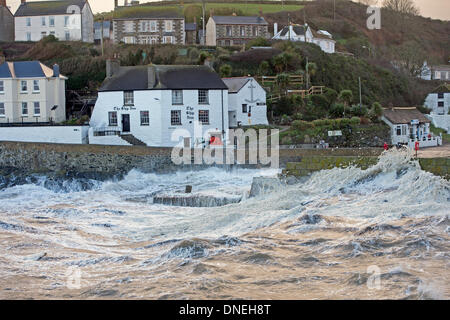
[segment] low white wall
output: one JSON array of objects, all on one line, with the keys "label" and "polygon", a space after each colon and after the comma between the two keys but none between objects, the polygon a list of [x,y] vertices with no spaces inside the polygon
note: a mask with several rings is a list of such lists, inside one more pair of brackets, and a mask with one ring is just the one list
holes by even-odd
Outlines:
[{"label": "low white wall", "polygon": [[89,128],[89,144],[102,145],[116,145],[129,146],[131,145],[120,137],[116,135],[98,136],[94,136],[94,132],[93,128]]},{"label": "low white wall", "polygon": [[88,126],[40,126],[32,127],[24,126],[22,127],[0,127],[0,141],[32,142],[43,143],[79,144],[88,144]]}]

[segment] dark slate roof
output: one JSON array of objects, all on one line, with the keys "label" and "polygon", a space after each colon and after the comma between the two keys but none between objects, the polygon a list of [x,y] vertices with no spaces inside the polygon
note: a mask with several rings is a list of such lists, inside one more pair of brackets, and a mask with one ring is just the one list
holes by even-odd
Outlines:
[{"label": "dark slate roof", "polygon": [[17,10],[15,14],[16,17],[25,16],[50,15],[68,14],[67,8],[72,5],[76,5],[82,10],[87,1],[85,0],[67,0],[63,1],[46,1],[26,2],[21,4]]},{"label": "dark slate roof", "polygon": [[197,28],[196,23],[185,23],[185,31],[196,31]]},{"label": "dark slate roof", "polygon": [[242,87],[249,81],[250,81],[251,77],[236,77],[232,78],[224,78],[222,79],[227,86],[229,90],[230,93],[235,93],[239,92]]},{"label": "dark slate roof", "polygon": [[0,78],[12,78],[12,77],[8,64],[5,62],[0,65]]},{"label": "dark slate roof", "polygon": [[148,18],[151,19],[162,19],[166,18],[175,19],[184,19],[184,17],[179,10],[175,9],[162,9],[148,6],[146,7],[132,6],[130,7],[121,7],[117,8],[114,12],[114,16],[113,20],[136,19]]},{"label": "dark slate roof", "polygon": [[450,84],[443,84],[439,86],[432,91],[432,93],[450,93]]},{"label": "dark slate roof", "polygon": [[420,111],[415,108],[392,108],[383,110],[383,116],[393,124],[410,124],[412,120],[419,120],[420,123],[430,123],[431,121],[423,115]]},{"label": "dark slate roof", "polygon": [[[33,78],[44,77],[48,78],[53,76],[53,69],[49,68],[38,61],[20,61],[18,62],[6,62],[0,65],[0,78]],[[63,78],[65,76],[59,75]]]},{"label": "dark slate roof", "polygon": [[217,24],[233,24],[244,25],[251,24],[266,25],[268,24],[263,17],[257,16],[213,16],[212,18],[215,22]]},{"label": "dark slate roof", "polygon": [[[302,26],[293,26],[293,31],[294,31],[296,35],[305,35],[307,28],[308,27]],[[289,26],[286,26],[282,29],[281,36],[285,36],[289,31]]]},{"label": "dark slate roof", "polygon": [[149,66],[120,67],[118,73],[109,78],[106,78],[99,91],[112,91],[139,90],[178,89],[220,89],[224,90],[228,88],[218,75],[213,70],[206,66],[202,66],[188,65],[184,66],[178,65],[153,65]]}]

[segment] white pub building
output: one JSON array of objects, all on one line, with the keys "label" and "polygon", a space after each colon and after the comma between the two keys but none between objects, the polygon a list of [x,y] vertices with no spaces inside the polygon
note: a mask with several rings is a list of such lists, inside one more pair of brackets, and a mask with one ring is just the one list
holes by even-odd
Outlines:
[{"label": "white pub building", "polygon": [[[172,147],[181,143],[186,147],[197,147],[206,145],[205,132],[211,136],[218,137],[223,141],[228,130],[228,88],[216,72],[206,66],[156,65],[124,67],[114,60],[107,60],[106,78],[99,91],[98,97],[90,120],[89,143],[94,144],[117,145],[138,145]],[[195,128],[200,122],[201,130]]]}]

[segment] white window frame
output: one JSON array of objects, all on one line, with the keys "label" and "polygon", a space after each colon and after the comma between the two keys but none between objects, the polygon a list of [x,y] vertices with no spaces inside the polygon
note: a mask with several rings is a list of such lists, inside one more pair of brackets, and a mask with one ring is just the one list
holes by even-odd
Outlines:
[{"label": "white window frame", "polygon": [[0,102],[0,117],[6,117],[5,103],[4,102]]},{"label": "white window frame", "polygon": [[116,111],[111,111],[113,112],[108,112],[108,122],[109,126],[118,126],[118,116]]},{"label": "white window frame", "polygon": [[183,105],[183,90],[172,90],[172,105]]},{"label": "white window frame", "polygon": [[123,29],[125,33],[133,33],[134,31],[134,22],[132,21],[124,21]]},{"label": "white window frame", "polygon": [[125,106],[133,106],[134,104],[134,91],[130,91],[132,90],[128,91],[124,91],[124,92],[123,96],[124,100],[123,102]]},{"label": "white window frame", "polygon": [[41,17],[41,26],[46,26],[46,17]]},{"label": "white window frame", "polygon": [[143,110],[145,111],[140,111],[140,120],[141,126],[148,126],[150,125],[149,120],[149,111],[147,110]]},{"label": "white window frame", "polygon": [[28,17],[26,19],[26,25],[27,27],[31,27],[31,19],[32,18]]},{"label": "white window frame", "polygon": [[42,31],[44,32],[41,32],[41,39],[42,39],[47,36],[47,32],[46,31]]},{"label": "white window frame", "polygon": [[55,18],[54,16],[50,16],[49,19],[49,27],[55,27]]},{"label": "white window frame", "polygon": [[245,26],[240,26],[239,29],[239,33],[241,37],[245,37]]},{"label": "white window frame", "polygon": [[39,80],[33,80],[33,93],[39,93],[40,91],[40,87]]},{"label": "white window frame", "polygon": [[198,104],[203,105],[209,105],[209,90],[201,89],[199,90],[198,91]]},{"label": "white window frame", "polygon": [[[227,38],[228,37],[232,36],[233,30],[232,26],[226,26],[225,28]],[[231,32],[228,32],[229,31]]]},{"label": "white window frame", "polygon": [[[28,91],[28,84],[26,80],[21,80],[20,89],[21,91],[19,92],[23,93],[27,93]],[[25,87],[25,91],[24,89]]]},{"label": "white window frame", "polygon": [[65,33],[65,39],[66,41],[70,40],[70,33],[71,32],[67,31]]},{"label": "white window frame", "polygon": [[0,94],[4,94],[5,91],[4,86],[4,81],[2,80],[0,80]]},{"label": "white window frame", "polygon": [[157,21],[153,20],[151,20],[149,24],[150,24],[150,32],[157,32]]},{"label": "white window frame", "polygon": [[28,115],[28,103],[26,102],[22,102],[22,104],[21,113],[22,117],[27,117]]},{"label": "white window frame", "polygon": [[[40,116],[41,114],[40,102],[34,102],[33,105],[33,110],[34,116]],[[37,111],[39,112],[36,112]]]},{"label": "white window frame", "polygon": [[171,20],[165,20],[164,23],[165,27],[165,31],[168,32],[173,32],[173,21]]},{"label": "white window frame", "polygon": [[64,16],[64,26],[67,27],[69,26],[70,22],[70,17],[68,16]]},{"label": "white window frame", "polygon": [[32,41],[31,32],[27,32],[27,41]]},{"label": "white window frame", "polygon": [[210,124],[209,119],[209,110],[199,110],[198,113],[198,119],[200,123],[200,124],[204,125],[208,125]]},{"label": "white window frame", "polygon": [[171,110],[171,116],[170,121],[171,119],[171,125],[174,126],[178,125],[182,125],[181,116],[181,110]]},{"label": "white window frame", "polygon": [[174,38],[173,36],[163,36],[163,44],[173,44],[175,43]]}]

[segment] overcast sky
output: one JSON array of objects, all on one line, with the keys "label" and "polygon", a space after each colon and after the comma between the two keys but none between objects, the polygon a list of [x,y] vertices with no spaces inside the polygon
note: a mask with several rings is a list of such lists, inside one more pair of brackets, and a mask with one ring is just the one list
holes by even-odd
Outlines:
[{"label": "overcast sky", "polygon": [[[423,16],[446,20],[450,20],[450,0],[414,0],[419,7]],[[112,11],[114,4],[114,0],[89,0],[89,2],[94,12],[94,13],[108,11]],[[20,3],[20,0],[7,0],[7,4],[12,7],[14,12]],[[151,2],[151,0],[141,0],[141,3],[147,2]],[[119,0],[119,4],[122,4],[124,0]],[[380,4],[383,0],[379,0]],[[32,1],[34,0],[27,0]]]}]

